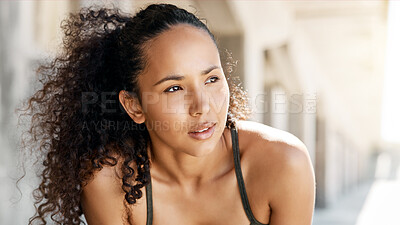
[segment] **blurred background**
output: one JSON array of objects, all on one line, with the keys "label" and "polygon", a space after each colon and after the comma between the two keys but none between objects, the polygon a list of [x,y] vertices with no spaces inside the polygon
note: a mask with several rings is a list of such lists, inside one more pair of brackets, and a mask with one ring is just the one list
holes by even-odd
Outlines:
[{"label": "blurred background", "polygon": [[[400,86],[400,1],[268,1],[194,0],[190,1],[161,1],[176,4],[205,19],[207,24],[216,37],[221,50],[228,49],[239,63],[235,73],[242,80],[244,88],[248,91],[253,114],[251,119],[293,133],[305,143],[310,153],[316,176],[317,194],[313,225],[400,225]],[[99,1],[77,0],[40,1],[4,0],[0,2],[0,193],[0,225],[27,224],[28,218],[34,214],[31,192],[37,182],[33,173],[28,173],[20,184],[21,196],[15,185],[16,178],[21,175],[21,155],[18,149],[20,134],[16,128],[17,120],[15,109],[21,101],[34,91],[34,69],[38,61],[56,55],[61,39],[60,22],[71,12],[77,12],[80,7],[92,5],[114,5],[126,12],[135,13],[139,8],[156,1]]]}]

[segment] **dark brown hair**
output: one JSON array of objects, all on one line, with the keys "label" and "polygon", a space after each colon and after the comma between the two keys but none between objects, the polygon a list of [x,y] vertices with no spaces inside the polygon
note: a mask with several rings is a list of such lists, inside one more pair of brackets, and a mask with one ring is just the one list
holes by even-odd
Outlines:
[{"label": "dark brown hair", "polygon": [[[80,195],[83,187],[92,177],[94,170],[100,170],[104,165],[115,166],[118,160],[115,155],[122,157],[122,188],[125,193],[126,203],[133,204],[143,195],[140,189],[149,182],[149,161],[146,149],[151,140],[144,124],[136,124],[127,114],[119,103],[118,94],[122,89],[140,99],[137,77],[146,65],[143,48],[145,43],[176,24],[188,24],[207,32],[215,43],[215,38],[204,23],[191,13],[170,4],[153,4],[141,10],[134,16],[123,13],[114,8],[84,8],[64,20],[61,25],[64,33],[62,50],[57,57],[49,62],[40,64],[37,71],[40,87],[25,103],[24,107],[20,109],[24,115],[32,119],[27,137],[23,136],[24,148],[29,149],[31,154],[43,159],[40,164],[39,173],[40,183],[33,193],[35,200],[36,214],[30,219],[29,224],[37,222],[46,224],[49,216],[56,224],[81,224],[82,210],[80,204]],[[224,69],[230,90],[230,103],[226,124],[229,128],[237,120],[248,118],[249,112],[246,93],[236,85],[231,76],[235,64],[229,54]],[[136,170],[138,177],[131,179]],[[136,168],[130,167],[133,161]]]}]

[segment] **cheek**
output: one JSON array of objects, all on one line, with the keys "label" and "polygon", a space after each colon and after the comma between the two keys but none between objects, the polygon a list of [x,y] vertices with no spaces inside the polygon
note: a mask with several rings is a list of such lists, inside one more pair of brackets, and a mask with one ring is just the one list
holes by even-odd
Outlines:
[{"label": "cheek", "polygon": [[182,107],[183,109],[183,98],[182,98],[177,95],[178,96],[168,95],[159,95],[158,97],[158,101],[151,103],[147,105],[148,113],[152,118],[157,119],[168,120],[169,117],[173,118],[183,112]]},{"label": "cheek", "polygon": [[146,120],[147,124],[146,125],[149,130],[162,131],[168,131],[159,135],[163,136],[167,135],[170,131],[177,131],[183,129],[180,120],[182,117],[180,113],[178,108],[182,103],[175,99],[170,96],[164,95],[159,95],[158,100],[148,101],[147,107]]},{"label": "cheek", "polygon": [[185,113],[186,111],[187,105],[187,101],[185,95],[181,93],[173,93],[175,94],[163,95],[162,98],[163,103],[162,106],[162,110],[167,113],[171,114],[170,116],[174,117],[175,116],[180,116],[180,115]]},{"label": "cheek", "polygon": [[227,85],[223,85],[216,89],[210,97],[210,104],[217,114],[226,114],[229,106],[229,99],[230,95],[229,93],[229,89]]}]

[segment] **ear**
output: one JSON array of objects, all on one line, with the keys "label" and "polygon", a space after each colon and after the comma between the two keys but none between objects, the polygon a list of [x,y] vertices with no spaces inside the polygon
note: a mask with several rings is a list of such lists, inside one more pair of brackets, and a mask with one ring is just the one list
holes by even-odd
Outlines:
[{"label": "ear", "polygon": [[141,123],[145,122],[145,116],[143,112],[142,108],[137,98],[133,97],[128,93],[124,90],[121,90],[119,93],[119,100],[122,106],[123,106],[125,110],[128,114],[136,123],[141,124]]}]

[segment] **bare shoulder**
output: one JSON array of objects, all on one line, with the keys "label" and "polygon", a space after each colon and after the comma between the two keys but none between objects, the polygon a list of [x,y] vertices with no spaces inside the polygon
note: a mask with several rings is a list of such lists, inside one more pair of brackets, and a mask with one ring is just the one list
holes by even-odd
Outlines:
[{"label": "bare shoulder", "polygon": [[115,166],[105,166],[100,170],[94,172],[92,179],[89,180],[87,184],[82,187],[81,203],[84,214],[88,224],[123,224],[125,219],[124,214],[125,210],[124,205],[124,198],[125,194],[122,188],[122,179],[121,166],[122,162],[119,158]]},{"label": "bare shoulder", "polygon": [[[104,186],[111,186],[122,185],[122,169],[123,159],[117,155],[115,154],[110,155],[116,159],[116,165],[112,166],[108,165],[102,165],[102,168],[93,172],[93,176],[83,188],[83,191],[96,188],[99,186],[99,188],[105,184],[107,184]],[[134,162],[133,161],[131,166],[135,166],[133,164]]]},{"label": "bare shoulder", "polygon": [[295,147],[301,151],[307,151],[306,147],[302,141],[292,134],[288,132],[274,128],[270,126],[261,123],[250,121],[237,121],[237,126],[239,134],[245,137],[244,143],[245,142],[259,144],[278,144]]},{"label": "bare shoulder", "polygon": [[[238,121],[237,124],[240,147],[246,149],[244,154],[255,156],[255,159],[263,160],[262,166],[263,165],[267,166],[272,164],[271,163],[279,161],[278,165],[285,166],[295,166],[293,164],[308,162],[310,160],[308,150],[302,141],[291,133],[271,127],[261,123],[250,121]],[[269,164],[265,164],[265,160],[272,160]]]},{"label": "bare shoulder", "polygon": [[293,167],[309,167],[312,165],[308,151],[304,143],[291,133],[271,127],[267,125],[251,121],[238,121],[237,125],[240,147],[244,150],[242,154],[245,154],[247,159],[251,161],[251,167],[257,167],[257,169],[262,169],[267,172],[273,170],[276,175],[277,170],[283,172],[283,169],[290,169]]},{"label": "bare shoulder", "polygon": [[[239,141],[243,144],[238,147],[243,148],[243,163],[247,167],[248,184],[252,189],[254,193],[262,193],[262,196],[256,194],[259,200],[268,206],[272,212],[271,216],[276,224],[311,224],[312,214],[314,206],[315,194],[315,179],[314,172],[308,151],[304,143],[292,134],[260,123],[248,121],[241,121],[237,123]],[[286,214],[291,211],[291,214]]]}]

